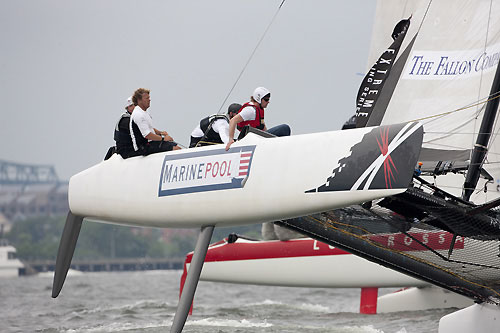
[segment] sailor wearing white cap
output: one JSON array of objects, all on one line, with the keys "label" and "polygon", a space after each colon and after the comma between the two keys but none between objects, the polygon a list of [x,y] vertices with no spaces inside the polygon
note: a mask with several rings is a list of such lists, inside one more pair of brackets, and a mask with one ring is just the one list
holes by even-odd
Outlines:
[{"label": "sailor wearing white cap", "polygon": [[131,115],[135,107],[135,106],[132,100],[132,95],[127,100],[125,104],[125,108],[126,112],[121,115],[115,127],[114,135],[114,139],[116,143],[116,152],[124,158],[135,156],[132,142],[130,134],[129,126]]},{"label": "sailor wearing white cap", "polygon": [[241,131],[243,127],[248,126],[256,128],[278,136],[286,136],[290,135],[290,128],[288,125],[284,124],[276,126],[268,130],[264,121],[264,110],[269,105],[271,94],[267,88],[263,87],[257,87],[250,98],[250,101],[243,105],[238,115],[232,118],[229,125],[229,135],[230,139],[226,146],[226,150],[228,150],[234,141],[234,135],[236,127]]}]

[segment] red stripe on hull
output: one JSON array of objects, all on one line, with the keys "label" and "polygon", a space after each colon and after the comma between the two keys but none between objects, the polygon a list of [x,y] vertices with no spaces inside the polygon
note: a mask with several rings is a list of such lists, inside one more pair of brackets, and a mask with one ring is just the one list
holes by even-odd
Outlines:
[{"label": "red stripe on hull", "polygon": [[[311,239],[298,239],[287,241],[268,241],[243,243],[234,243],[216,247],[209,247],[205,260],[205,262],[214,262],[221,261],[242,260],[269,259],[276,258],[300,257],[315,256],[340,255],[351,254],[345,251]],[[190,264],[192,256],[191,252],[186,257],[186,262]]]}]

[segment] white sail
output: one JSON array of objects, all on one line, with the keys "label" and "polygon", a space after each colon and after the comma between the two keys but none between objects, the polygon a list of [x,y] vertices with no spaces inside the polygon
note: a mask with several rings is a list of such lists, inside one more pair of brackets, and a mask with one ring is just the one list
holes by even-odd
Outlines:
[{"label": "white sail", "polygon": [[[377,17],[384,17],[384,20],[375,20],[370,58],[370,65],[391,42],[390,32],[399,20],[411,17],[411,24],[397,60],[403,59],[403,49],[411,48],[400,73],[391,72],[399,76],[395,87],[383,87],[392,90],[380,124],[389,124],[412,120],[418,120],[424,124],[424,147],[442,151],[467,152],[473,148],[480,126],[500,55],[500,22],[497,18],[500,13],[500,3],[491,1],[481,0],[472,1],[466,0],[456,1],[452,4],[448,1],[379,1],[377,7]],[[494,128],[487,160],[484,167],[495,179],[495,184],[487,188],[491,192],[497,192],[500,156],[500,142],[496,141],[499,127],[497,122]],[[459,176],[448,190],[460,195],[461,189],[456,180],[463,182],[463,177]]]}]

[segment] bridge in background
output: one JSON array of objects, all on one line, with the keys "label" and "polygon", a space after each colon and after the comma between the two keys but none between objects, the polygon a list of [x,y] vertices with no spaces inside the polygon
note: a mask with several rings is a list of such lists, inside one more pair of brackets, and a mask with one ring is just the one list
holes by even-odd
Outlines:
[{"label": "bridge in background", "polygon": [[[33,217],[44,216],[66,215],[69,209],[67,196],[68,182],[60,181],[56,173],[54,166],[46,165],[36,165],[24,164],[0,160],[0,212],[6,219],[11,221]],[[8,231],[10,224],[5,222],[5,231]]]},{"label": "bridge in background", "polygon": [[45,184],[53,184],[60,183],[54,167],[50,165],[36,165],[16,163],[3,160],[0,160],[0,185],[22,185]]},{"label": "bridge in background", "polygon": [[[184,258],[171,258],[167,259],[163,258],[112,258],[108,259],[88,260],[72,260],[71,268],[79,271],[86,272],[122,271],[137,271],[150,270],[183,269]],[[40,272],[55,271],[55,261],[49,260],[34,260],[32,261],[22,261],[25,266],[24,274],[28,275]]]}]

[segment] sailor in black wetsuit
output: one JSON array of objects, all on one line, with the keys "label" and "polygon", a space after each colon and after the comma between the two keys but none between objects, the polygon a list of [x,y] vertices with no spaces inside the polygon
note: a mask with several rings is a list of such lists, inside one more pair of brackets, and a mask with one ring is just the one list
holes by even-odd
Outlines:
[{"label": "sailor in black wetsuit", "polygon": [[131,115],[135,107],[132,101],[132,97],[128,97],[125,109],[127,111],[122,114],[115,127],[114,135],[114,139],[116,143],[116,153],[120,154],[124,159],[130,157],[139,155],[135,153],[131,139],[129,126]]},{"label": "sailor in black wetsuit", "polygon": [[221,115],[216,114],[203,118],[198,125],[193,131],[191,135],[190,148],[195,147],[205,146],[205,145],[222,143],[227,144],[229,138],[228,134],[229,130],[229,122],[239,111],[242,105],[234,103],[229,106],[227,114]]}]

